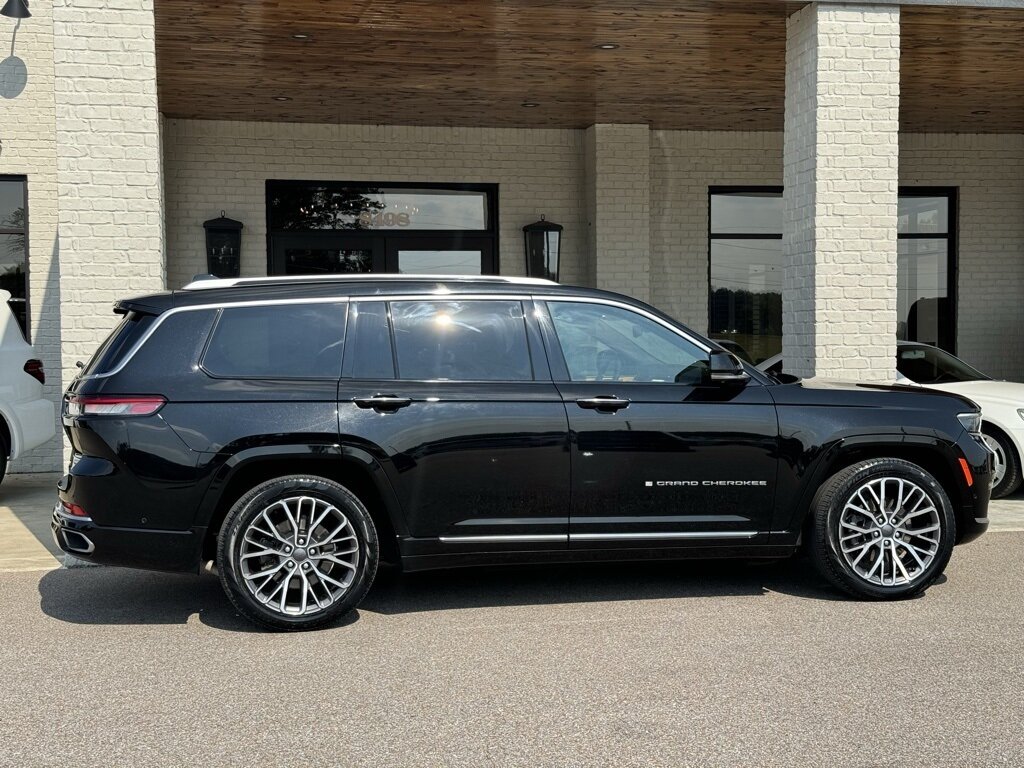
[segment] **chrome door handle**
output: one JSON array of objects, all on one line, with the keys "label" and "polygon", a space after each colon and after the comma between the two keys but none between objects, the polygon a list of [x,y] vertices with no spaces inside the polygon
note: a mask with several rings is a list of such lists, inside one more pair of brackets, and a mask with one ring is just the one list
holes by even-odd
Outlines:
[{"label": "chrome door handle", "polygon": [[398,410],[411,404],[411,398],[392,395],[377,394],[367,397],[357,397],[352,400],[358,407],[365,409],[372,409],[378,412],[393,412]]},{"label": "chrome door handle", "polygon": [[614,412],[628,407],[630,403],[629,399],[620,398],[613,396],[597,396],[590,398],[580,398],[576,399],[577,405],[582,408],[587,409],[597,410],[601,412]]}]

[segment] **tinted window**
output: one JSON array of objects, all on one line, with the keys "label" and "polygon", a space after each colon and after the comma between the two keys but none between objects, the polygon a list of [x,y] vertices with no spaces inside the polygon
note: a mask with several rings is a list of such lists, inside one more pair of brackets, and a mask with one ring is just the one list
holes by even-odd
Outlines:
[{"label": "tinted window", "polygon": [[897,368],[900,374],[916,383],[923,384],[938,384],[981,380],[989,378],[953,355],[934,347],[923,345],[900,345],[897,349]]},{"label": "tinted window", "polygon": [[83,368],[83,375],[88,375],[109,372],[121,362],[127,353],[135,344],[152,324],[155,318],[150,315],[144,315],[134,312],[129,312],[122,320],[97,350],[87,365]]},{"label": "tinted window", "polygon": [[434,301],[394,302],[391,306],[398,365],[399,378],[426,380],[456,380],[527,381],[533,378],[522,306],[519,301]]},{"label": "tinted window", "polygon": [[671,382],[699,383],[707,369],[708,354],[699,348],[655,321],[629,310],[601,304],[563,302],[550,302],[548,306],[572,381]]},{"label": "tinted window", "polygon": [[214,376],[240,378],[338,378],[340,374],[345,323],[345,303],[329,304],[299,304],[230,308],[224,309],[216,325],[203,361],[204,368]]},{"label": "tinted window", "polygon": [[351,358],[350,376],[354,378],[381,379],[389,379],[395,376],[392,348],[387,312],[387,305],[383,302],[353,302],[351,312],[351,320],[354,324],[348,342],[348,353]]}]

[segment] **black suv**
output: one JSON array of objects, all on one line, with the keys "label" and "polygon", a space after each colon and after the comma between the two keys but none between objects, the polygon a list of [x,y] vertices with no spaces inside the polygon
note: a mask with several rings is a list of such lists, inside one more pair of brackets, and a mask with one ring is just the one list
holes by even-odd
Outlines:
[{"label": "black suv", "polygon": [[898,598],[921,592],[943,572],[955,544],[975,539],[987,528],[991,455],[979,438],[979,408],[958,396],[916,388],[783,381],[764,374],[649,306],[618,294],[527,279],[365,275],[313,278],[198,280],[185,289],[121,302],[114,309],[125,317],[66,393],[62,420],[74,451],[53,518],[53,533],[64,550],[99,563],[174,571],[196,571],[213,559],[228,596],[245,616],[271,628],[302,629],[324,624],[355,607],[371,585],[380,558],[411,570],[476,564],[693,557],[776,558],[807,548],[823,574],[839,588],[862,598]]}]

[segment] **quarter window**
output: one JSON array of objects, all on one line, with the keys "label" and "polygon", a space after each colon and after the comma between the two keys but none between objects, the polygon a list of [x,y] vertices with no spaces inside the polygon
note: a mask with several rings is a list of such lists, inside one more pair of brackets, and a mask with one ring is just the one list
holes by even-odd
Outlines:
[{"label": "quarter window", "polygon": [[568,302],[549,302],[548,307],[570,376],[571,381],[663,382],[700,383],[707,369],[708,354],[703,350],[657,322],[631,311],[610,305]]},{"label": "quarter window", "polygon": [[25,177],[0,176],[0,289],[11,293],[8,303],[26,338],[29,339],[27,302],[28,296],[27,287],[28,257],[26,181]]},{"label": "quarter window", "polygon": [[412,301],[391,303],[391,311],[399,378],[419,380],[511,381],[528,381],[533,379],[524,315],[521,303],[517,301]]},{"label": "quarter window", "polygon": [[222,310],[203,360],[203,368],[212,376],[232,378],[297,379],[338,379],[340,374],[346,317],[345,303],[299,304],[228,308]]}]

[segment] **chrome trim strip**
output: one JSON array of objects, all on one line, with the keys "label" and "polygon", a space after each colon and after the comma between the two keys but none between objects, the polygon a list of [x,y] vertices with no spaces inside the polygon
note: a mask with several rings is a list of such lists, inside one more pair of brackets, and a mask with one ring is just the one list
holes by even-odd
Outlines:
[{"label": "chrome trim strip", "polygon": [[720,539],[724,538],[747,539],[756,536],[758,532],[754,531],[715,531],[709,532],[694,531],[690,532],[641,532],[619,533],[574,533],[569,535],[570,541],[601,541],[624,540],[658,540],[681,539]]},{"label": "chrome trim strip", "polygon": [[568,542],[568,536],[563,534],[537,534],[535,535],[478,535],[456,536],[442,536],[438,539],[444,543],[515,543],[546,542]]},{"label": "chrome trim strip", "polygon": [[540,278],[494,275],[415,274],[397,274],[366,273],[362,274],[330,275],[302,275],[212,279],[194,280],[183,286],[182,290],[197,291],[248,285],[261,286],[270,286],[293,283],[350,282],[428,281],[447,282],[461,282],[465,281],[531,285],[557,285],[554,281]]}]

